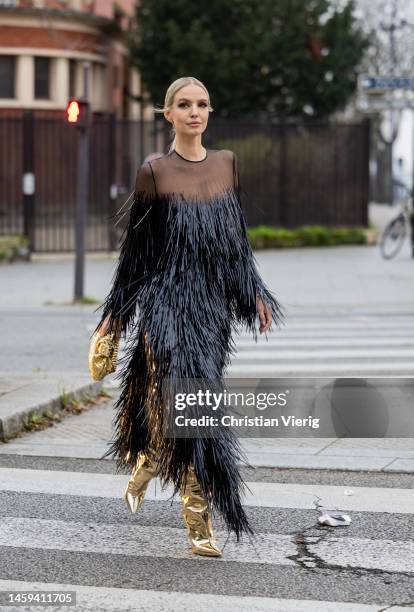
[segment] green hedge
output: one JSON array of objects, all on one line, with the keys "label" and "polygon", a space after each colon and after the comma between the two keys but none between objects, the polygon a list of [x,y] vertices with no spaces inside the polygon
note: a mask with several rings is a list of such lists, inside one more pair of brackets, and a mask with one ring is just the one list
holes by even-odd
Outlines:
[{"label": "green hedge", "polygon": [[6,235],[4,236],[0,236],[0,263],[11,262],[17,259],[29,259],[30,255],[28,245],[28,241],[26,237],[22,235]]},{"label": "green hedge", "polygon": [[[375,229],[356,226],[352,227],[328,227],[316,225],[301,226],[295,229],[277,228],[265,225],[248,228],[248,235],[253,249],[282,248],[312,246],[330,246],[348,244],[373,244],[376,240]],[[12,261],[18,259],[30,259],[27,238],[21,235],[0,236],[0,263]]]},{"label": "green hedge", "polygon": [[277,228],[265,225],[262,225],[254,227],[248,228],[248,235],[253,249],[279,248],[311,246],[330,246],[346,244],[368,244],[373,242],[369,237],[366,228],[358,226],[350,227],[328,227],[317,225],[313,225],[301,226],[295,229]]}]

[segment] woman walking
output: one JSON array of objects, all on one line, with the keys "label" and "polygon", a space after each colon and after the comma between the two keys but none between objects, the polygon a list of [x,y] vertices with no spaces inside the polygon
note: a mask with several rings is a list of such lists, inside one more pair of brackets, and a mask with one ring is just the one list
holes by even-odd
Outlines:
[{"label": "woman walking", "polygon": [[242,455],[237,438],[229,428],[221,428],[216,435],[209,437],[165,436],[166,417],[160,389],[163,382],[173,379],[220,380],[235,351],[232,333],[241,323],[251,331],[257,342],[256,319],[258,314],[261,334],[270,329],[272,322],[284,323],[283,309],[259,276],[249,241],[240,202],[240,187],[235,154],[229,150],[205,149],[201,137],[207,126],[211,106],[208,91],[195,77],[183,77],[173,82],[167,90],[162,112],[173,127],[175,138],[168,153],[145,163],[138,170],[130,216],[111,290],[101,307],[102,317],[95,331],[102,335],[114,331],[118,337],[131,331],[124,355],[126,362],[121,374],[120,395],[115,404],[116,437],[104,456],[115,456],[118,470],[126,467],[133,471],[123,496],[131,512],[136,512],[142,504],[148,483],[155,476],[173,484],[175,492],[180,492],[183,504],[183,514],[193,553],[208,556],[219,556],[221,552],[214,538],[211,520],[212,508],[220,513],[229,531],[235,532],[238,541],[241,533],[253,533],[241,502],[243,482],[238,465]]}]

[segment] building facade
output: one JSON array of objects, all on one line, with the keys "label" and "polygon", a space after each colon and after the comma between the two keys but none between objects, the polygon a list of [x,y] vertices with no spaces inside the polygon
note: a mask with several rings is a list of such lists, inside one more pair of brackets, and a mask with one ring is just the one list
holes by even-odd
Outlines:
[{"label": "building facade", "polygon": [[65,108],[69,97],[83,95],[83,64],[89,62],[89,97],[94,114],[115,113],[118,118],[138,119],[140,112],[139,104],[127,94],[140,95],[140,82],[138,70],[129,66],[125,36],[133,22],[135,11],[135,0],[0,0],[0,116],[19,116],[23,111],[32,110],[39,116],[61,114]]}]

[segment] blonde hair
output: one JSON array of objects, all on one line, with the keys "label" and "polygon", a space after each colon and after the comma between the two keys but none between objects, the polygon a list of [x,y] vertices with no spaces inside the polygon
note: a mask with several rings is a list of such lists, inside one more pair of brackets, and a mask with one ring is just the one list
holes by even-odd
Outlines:
[{"label": "blonde hair", "polygon": [[[210,97],[207,89],[201,81],[194,77],[188,76],[190,77],[182,77],[177,79],[171,83],[166,92],[165,97],[164,106],[161,108],[154,107],[154,113],[163,113],[167,110],[170,110],[173,104],[175,95],[182,87],[189,85],[198,85],[205,91],[208,102],[208,109],[211,113],[214,110],[211,105],[210,101]],[[176,142],[175,128],[172,124],[171,133],[173,139],[170,145],[168,153],[175,149]]]}]

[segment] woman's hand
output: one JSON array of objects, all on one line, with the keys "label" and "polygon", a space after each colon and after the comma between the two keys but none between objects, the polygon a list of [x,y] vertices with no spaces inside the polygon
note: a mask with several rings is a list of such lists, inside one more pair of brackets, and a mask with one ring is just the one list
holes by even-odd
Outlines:
[{"label": "woman's hand", "polygon": [[260,324],[259,330],[261,334],[265,332],[270,328],[272,321],[272,312],[269,306],[258,296],[257,297],[256,301],[257,307],[257,311],[259,316]]},{"label": "woman's hand", "polygon": [[[108,330],[111,318],[111,314],[109,314],[104,320],[98,330],[98,335],[101,337],[105,336],[108,332]],[[120,338],[121,331],[120,326],[120,321],[118,320],[114,329],[116,339]]]}]

